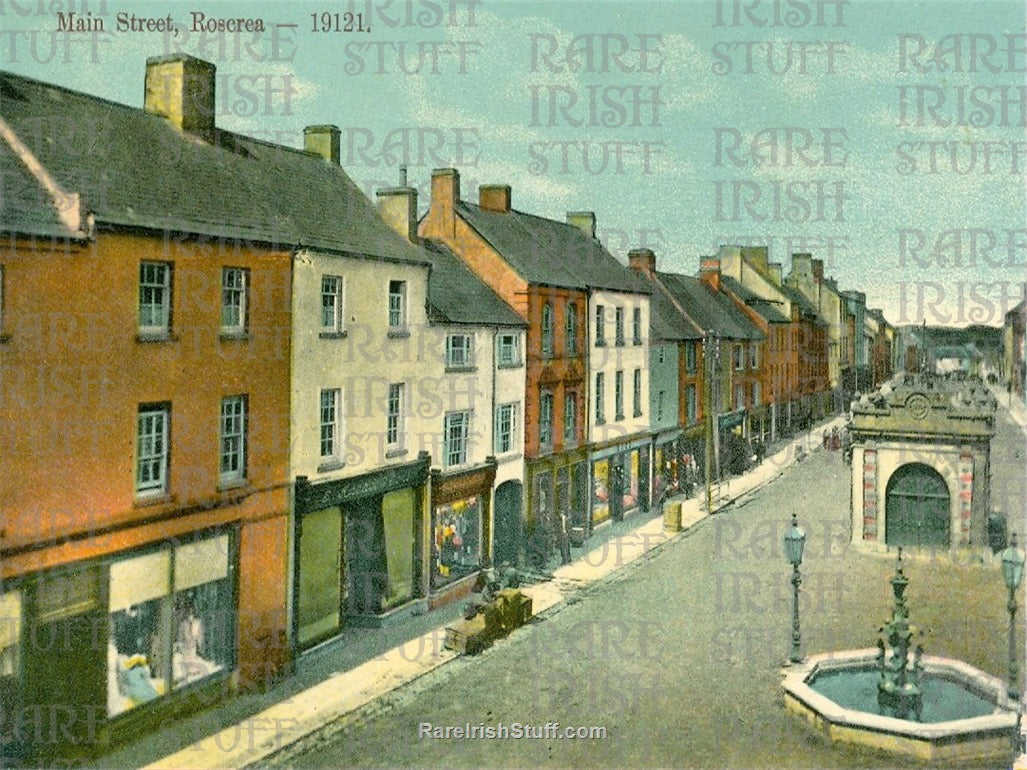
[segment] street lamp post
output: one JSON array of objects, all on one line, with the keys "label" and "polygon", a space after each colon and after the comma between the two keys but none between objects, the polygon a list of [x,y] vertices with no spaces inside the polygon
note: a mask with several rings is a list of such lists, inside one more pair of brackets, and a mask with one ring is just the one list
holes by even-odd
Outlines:
[{"label": "street lamp post", "polygon": [[798,526],[797,515],[793,513],[791,523],[784,535],[784,546],[786,555],[793,568],[793,573],[791,581],[793,586],[792,639],[792,647],[789,659],[789,663],[799,663],[803,660],[800,651],[799,591],[801,577],[799,568],[801,564],[806,535],[803,529]]},{"label": "street lamp post", "polygon": [[1001,560],[1003,577],[1009,593],[1007,607],[1009,614],[1009,673],[1008,694],[1010,698],[1019,701],[1020,696],[1016,645],[1015,640],[1015,614],[1017,609],[1016,596],[1016,591],[1022,581],[1025,558],[1024,553],[1017,546],[1016,532],[1011,535],[1010,545],[1003,551]]}]

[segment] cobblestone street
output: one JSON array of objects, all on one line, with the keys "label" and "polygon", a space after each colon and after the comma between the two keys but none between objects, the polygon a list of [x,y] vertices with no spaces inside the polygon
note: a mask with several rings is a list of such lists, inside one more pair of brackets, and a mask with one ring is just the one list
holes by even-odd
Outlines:
[{"label": "cobblestone street", "polygon": [[[808,532],[801,600],[803,653],[873,646],[878,626],[888,617],[894,556],[864,554],[849,545],[847,466],[837,452],[817,452],[774,482],[700,524],[686,535],[613,574],[476,658],[462,658],[428,675],[329,735],[309,738],[271,764],[301,768],[366,765],[487,766],[867,767],[896,766],[895,760],[849,750],[833,750],[784,712],[780,689],[780,665],[789,650],[790,574],[780,541],[793,509]],[[1008,676],[1005,591],[997,564],[963,563],[941,554],[909,554],[906,570],[912,621],[924,629],[927,654],[954,656],[1003,678]],[[418,740],[418,724],[438,726],[505,722],[607,727],[606,740]],[[1010,500],[1023,500],[1022,460],[1017,466],[1014,453],[1023,451],[1023,435],[1000,409],[999,430],[993,449],[995,483]]]}]

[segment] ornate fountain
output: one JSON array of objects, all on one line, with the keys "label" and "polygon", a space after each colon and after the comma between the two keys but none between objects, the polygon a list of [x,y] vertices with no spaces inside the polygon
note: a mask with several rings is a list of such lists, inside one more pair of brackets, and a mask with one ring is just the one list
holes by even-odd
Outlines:
[{"label": "ornate fountain", "polygon": [[895,573],[890,581],[895,599],[891,619],[879,629],[878,647],[828,652],[809,656],[801,666],[789,668],[783,682],[785,707],[833,744],[858,746],[929,763],[963,766],[980,762],[1004,762],[1009,758],[1011,737],[1016,733],[1019,720],[1017,699],[1007,693],[1006,682],[957,659],[923,654],[922,632],[910,623],[905,594],[909,581],[905,575],[900,548]]},{"label": "ornate fountain", "polygon": [[923,646],[918,642],[912,655],[910,651],[913,637],[923,633],[909,623],[909,615],[904,593],[909,581],[903,572],[902,551],[900,546],[898,553],[896,572],[890,581],[894,595],[894,606],[891,620],[879,629],[878,650],[876,666],[879,675],[877,686],[878,713],[902,719],[914,719],[921,722],[923,704]]}]

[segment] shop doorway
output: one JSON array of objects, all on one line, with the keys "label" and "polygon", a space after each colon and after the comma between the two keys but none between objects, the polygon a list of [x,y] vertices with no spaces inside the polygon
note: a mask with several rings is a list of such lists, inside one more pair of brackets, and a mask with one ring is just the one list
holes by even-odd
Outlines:
[{"label": "shop doorway", "polygon": [[494,511],[495,529],[493,549],[493,563],[498,566],[505,564],[517,565],[517,553],[521,535],[521,527],[523,500],[523,488],[520,482],[511,480],[500,484],[495,491],[494,500]]}]

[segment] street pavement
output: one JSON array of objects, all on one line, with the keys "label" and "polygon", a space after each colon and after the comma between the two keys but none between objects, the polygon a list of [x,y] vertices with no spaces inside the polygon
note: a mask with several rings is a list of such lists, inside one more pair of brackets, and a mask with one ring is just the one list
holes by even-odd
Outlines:
[{"label": "street pavement", "polygon": [[[459,614],[459,607],[451,606],[385,629],[348,629],[340,639],[301,658],[299,674],[264,694],[247,694],[170,725],[103,758],[102,767],[199,768],[234,768],[257,764],[269,755],[320,729],[333,729],[387,707],[395,691],[457,657],[442,646],[446,628]],[[574,594],[667,541],[659,515],[648,521],[636,515],[599,529],[586,544],[587,551],[571,564],[555,569],[552,581],[527,588],[534,600],[536,615],[566,600],[576,601]],[[837,418],[819,426],[813,433],[777,443],[760,467],[715,487],[713,510],[729,505],[746,493],[771,481],[819,444],[819,430],[841,423]],[[683,501],[682,526],[689,528],[708,515],[695,499]]]},{"label": "street pavement", "polygon": [[[808,533],[800,605],[803,653],[874,646],[878,627],[889,617],[894,556],[868,553],[849,545],[849,475],[839,452],[816,451],[784,472],[766,471],[768,482],[656,548],[644,548],[644,532],[659,540],[659,530],[643,527],[619,555],[607,547],[607,562],[588,567],[573,565],[536,593],[539,610],[553,602],[538,620],[478,656],[457,658],[297,742],[259,765],[285,767],[418,766],[810,768],[895,767],[897,761],[852,749],[832,749],[783,710],[780,669],[790,645],[791,572],[780,542],[793,510]],[[924,629],[926,653],[956,657],[1004,679],[1008,672],[1006,594],[996,559],[951,556],[927,551],[907,558],[908,598],[913,622]],[[606,728],[605,740],[426,738],[420,728],[555,723]],[[1023,501],[1023,466],[1004,461],[992,463],[993,480]],[[993,457],[1012,458],[1023,437],[1003,418]],[[571,577],[586,581],[571,592]]]}]

